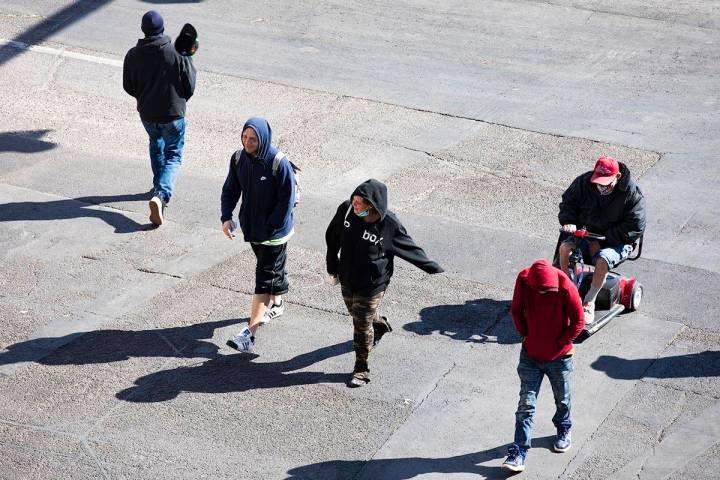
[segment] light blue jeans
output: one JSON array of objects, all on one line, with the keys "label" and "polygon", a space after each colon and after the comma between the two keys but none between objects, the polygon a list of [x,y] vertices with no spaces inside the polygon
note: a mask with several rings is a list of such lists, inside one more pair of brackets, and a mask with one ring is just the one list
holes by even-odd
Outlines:
[{"label": "light blue jeans", "polygon": [[514,442],[521,449],[526,450],[530,448],[534,413],[539,390],[544,376],[547,375],[554,395],[556,410],[552,420],[558,430],[570,430],[572,425],[570,417],[571,407],[570,382],[573,369],[573,356],[565,356],[550,362],[539,362],[530,358],[523,347],[520,354],[520,358],[517,370],[521,382],[520,397],[516,414]]},{"label": "light blue jeans", "polygon": [[185,119],[181,118],[168,123],[141,122],[149,136],[149,151],[153,176],[154,195],[158,196],[165,205],[170,201],[175,183],[182,161],[182,155],[184,146],[185,124]]}]

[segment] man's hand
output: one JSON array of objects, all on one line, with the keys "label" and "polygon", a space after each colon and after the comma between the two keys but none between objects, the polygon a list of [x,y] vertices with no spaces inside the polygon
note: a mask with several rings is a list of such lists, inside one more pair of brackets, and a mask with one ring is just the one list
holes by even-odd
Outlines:
[{"label": "man's hand", "polygon": [[591,256],[593,256],[599,252],[601,248],[599,242],[597,241],[589,240],[588,243],[588,249]]},{"label": "man's hand", "polygon": [[337,275],[328,274],[325,279],[326,283],[329,285],[334,286],[338,284],[339,280]]},{"label": "man's hand", "polygon": [[577,229],[576,225],[572,224],[564,224],[566,225],[562,225],[562,231],[570,234],[574,233]]},{"label": "man's hand", "polygon": [[228,220],[223,223],[222,228],[223,232],[225,236],[232,240],[235,238],[234,227],[234,223],[232,220]]}]

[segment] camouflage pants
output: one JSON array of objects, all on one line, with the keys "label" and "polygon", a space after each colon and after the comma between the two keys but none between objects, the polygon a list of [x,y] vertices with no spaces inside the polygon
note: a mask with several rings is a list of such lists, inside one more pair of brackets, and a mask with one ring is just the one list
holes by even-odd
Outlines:
[{"label": "camouflage pants", "polygon": [[384,292],[379,293],[371,297],[366,297],[354,294],[349,290],[343,288],[342,293],[345,304],[353,320],[354,333],[353,338],[353,345],[356,357],[353,376],[369,381],[369,371],[368,358],[374,344],[375,330],[386,332],[391,330],[386,318],[379,316],[378,312]]}]

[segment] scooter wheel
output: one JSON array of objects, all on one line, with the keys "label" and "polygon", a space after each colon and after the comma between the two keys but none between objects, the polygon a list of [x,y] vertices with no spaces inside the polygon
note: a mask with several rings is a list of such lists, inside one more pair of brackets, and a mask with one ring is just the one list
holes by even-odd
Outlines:
[{"label": "scooter wheel", "polygon": [[642,300],[643,294],[643,287],[641,283],[635,282],[631,291],[630,306],[629,311],[633,311],[637,310],[640,306]]}]

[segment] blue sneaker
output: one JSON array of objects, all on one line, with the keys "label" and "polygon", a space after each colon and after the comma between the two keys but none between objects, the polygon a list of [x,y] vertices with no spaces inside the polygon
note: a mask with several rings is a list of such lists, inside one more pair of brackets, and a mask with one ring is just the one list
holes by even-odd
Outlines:
[{"label": "blue sneaker", "polygon": [[554,451],[559,453],[563,453],[568,451],[571,447],[571,433],[570,429],[558,429],[557,436],[553,446]]},{"label": "blue sneaker", "polygon": [[521,448],[515,444],[512,444],[508,449],[508,455],[501,467],[503,470],[515,473],[524,471],[525,467],[525,459],[527,454],[526,450]]}]

